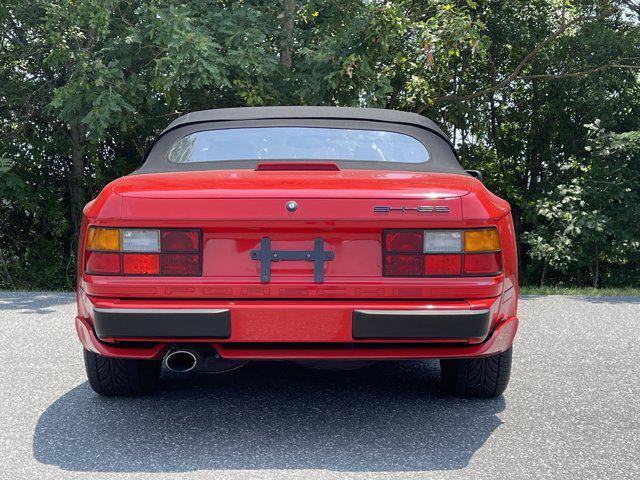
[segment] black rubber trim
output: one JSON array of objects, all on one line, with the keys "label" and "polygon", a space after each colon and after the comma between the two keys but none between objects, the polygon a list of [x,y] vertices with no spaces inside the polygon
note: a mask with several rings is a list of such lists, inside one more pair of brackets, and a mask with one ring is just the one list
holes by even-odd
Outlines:
[{"label": "black rubber trim", "polygon": [[354,311],[352,315],[352,335],[354,339],[459,339],[464,338],[485,339],[489,332],[490,318],[490,311],[481,311],[477,313],[463,313],[457,314],[450,312],[439,314],[431,311],[423,315],[414,313],[403,315],[400,311],[375,313],[371,312]]},{"label": "black rubber trim", "polygon": [[125,312],[123,308],[112,311],[94,309],[94,328],[98,338],[230,338],[231,332],[230,311],[226,310],[218,312],[193,311],[175,312],[177,311],[164,312],[157,310]]}]

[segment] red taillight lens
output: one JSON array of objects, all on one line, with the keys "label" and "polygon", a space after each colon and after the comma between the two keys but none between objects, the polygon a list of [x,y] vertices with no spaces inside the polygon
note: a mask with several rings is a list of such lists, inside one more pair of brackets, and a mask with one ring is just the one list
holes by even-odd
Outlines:
[{"label": "red taillight lens", "polygon": [[461,274],[461,255],[457,254],[440,255],[434,254],[429,255],[425,255],[424,266],[424,275],[431,276],[453,276]]},{"label": "red taillight lens", "polygon": [[123,264],[123,272],[126,276],[128,274],[135,275],[157,275],[159,272],[159,254],[123,254],[122,258]]},{"label": "red taillight lens", "polygon": [[423,259],[422,255],[409,255],[387,254],[384,259],[384,275],[389,276],[418,276],[422,275],[423,269]]},{"label": "red taillight lens", "polygon": [[93,252],[88,252],[86,256],[85,271],[90,274],[107,275],[120,274],[120,253],[115,253]]},{"label": "red taillight lens", "polygon": [[467,276],[488,276],[499,275],[502,271],[502,257],[499,233],[495,227],[485,227],[466,229],[447,229],[443,228],[422,230],[411,229],[403,230],[384,230],[382,242],[383,250],[383,276],[418,277]]},{"label": "red taillight lens", "polygon": [[200,257],[196,254],[163,254],[160,259],[160,272],[162,275],[177,276],[191,276],[200,275]]},{"label": "red taillight lens", "polygon": [[[89,227],[85,248],[85,273],[95,275],[154,275],[177,276],[201,276],[202,252],[201,231],[196,229],[112,228],[103,228]],[[107,247],[114,252],[102,251]]]},{"label": "red taillight lens", "polygon": [[161,252],[197,252],[199,249],[199,232],[196,230],[163,230],[161,233]]},{"label": "red taillight lens", "polygon": [[423,235],[422,231],[412,231],[408,230],[406,231],[395,231],[385,232],[385,250],[388,252],[403,252],[422,253],[423,249]]},{"label": "red taillight lens", "polygon": [[501,256],[500,252],[496,252],[492,253],[468,254],[464,255],[464,273],[468,275],[495,275],[500,273],[502,268]]}]

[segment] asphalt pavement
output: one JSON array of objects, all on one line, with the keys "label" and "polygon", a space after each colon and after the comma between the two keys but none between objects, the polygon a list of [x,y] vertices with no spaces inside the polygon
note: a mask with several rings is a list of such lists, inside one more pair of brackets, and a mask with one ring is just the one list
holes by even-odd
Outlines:
[{"label": "asphalt pavement", "polygon": [[0,291],[0,479],[186,478],[199,479],[307,479],[512,478],[625,479],[640,478],[640,297],[526,297],[520,304],[521,327],[516,340],[511,384],[502,397],[490,400],[457,399],[439,392],[437,362],[383,362],[353,371],[314,370],[286,362],[254,363],[225,375],[164,374],[160,390],[150,397],[111,400],[94,395],[86,382],[79,344],[73,327],[74,295]]}]

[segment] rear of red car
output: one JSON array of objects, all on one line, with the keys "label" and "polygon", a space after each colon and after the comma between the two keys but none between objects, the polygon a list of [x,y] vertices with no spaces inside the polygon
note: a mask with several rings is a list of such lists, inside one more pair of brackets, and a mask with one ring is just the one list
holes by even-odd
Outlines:
[{"label": "rear of red car", "polygon": [[[442,359],[443,380],[449,389],[462,394],[490,396],[502,393],[508,380],[512,344],[516,329],[517,274],[514,235],[509,206],[460,168],[451,148],[437,127],[412,114],[356,109],[307,108],[218,110],[176,122],[158,138],[141,170],[109,184],[87,207],[80,239],[77,330],[84,347],[88,376],[97,392],[110,395],[143,393],[155,386],[162,360],[172,370],[213,369],[250,360],[275,359],[347,360]],[[122,377],[107,375],[109,371],[130,372]]]}]

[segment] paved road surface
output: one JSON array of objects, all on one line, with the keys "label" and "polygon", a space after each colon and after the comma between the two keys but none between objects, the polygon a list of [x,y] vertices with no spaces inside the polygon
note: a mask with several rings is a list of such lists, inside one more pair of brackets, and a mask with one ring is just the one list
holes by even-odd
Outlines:
[{"label": "paved road surface", "polygon": [[504,396],[490,401],[449,398],[438,391],[436,362],[382,363],[355,371],[317,371],[286,363],[253,364],[229,374],[213,376],[164,374],[161,391],[151,397],[132,399],[104,399],[93,394],[85,380],[79,347],[72,324],[74,310],[73,295],[0,292],[0,479],[185,478],[199,479],[428,478],[519,478],[631,479],[640,477],[640,298],[528,297],[521,302],[521,329],[516,340],[512,381]]}]

